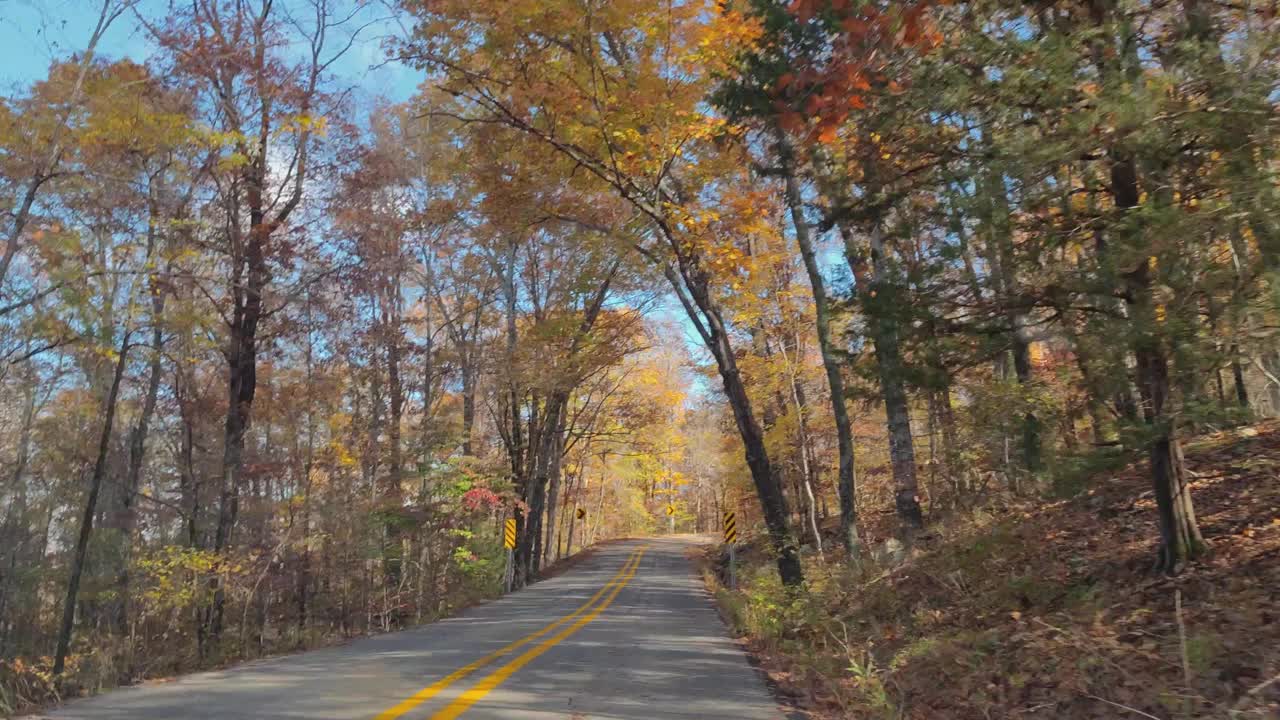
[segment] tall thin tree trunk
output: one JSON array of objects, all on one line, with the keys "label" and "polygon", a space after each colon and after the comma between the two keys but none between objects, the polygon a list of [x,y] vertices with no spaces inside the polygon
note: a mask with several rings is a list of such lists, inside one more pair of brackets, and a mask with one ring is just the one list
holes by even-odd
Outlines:
[{"label": "tall thin tree trunk", "polygon": [[[776,555],[780,578],[784,584],[794,586],[804,582],[797,545],[789,527],[787,505],[776,468],[769,458],[762,428],[756,419],[720,309],[712,302],[705,275],[698,269],[686,266],[692,261],[685,259],[682,274],[689,281],[688,290],[706,322],[700,331],[717,364],[717,368],[743,444],[745,456],[770,535],[771,544]],[[692,318],[698,316],[686,303],[686,308]],[[678,290],[683,286],[673,279],[672,284]],[[688,303],[682,293],[681,300]]]},{"label": "tall thin tree trunk", "polygon": [[850,230],[842,227],[847,260],[860,288],[867,288],[866,292],[860,292],[872,327],[872,342],[877,361],[889,438],[890,459],[895,488],[895,507],[900,519],[903,539],[909,543],[916,531],[924,527],[924,519],[919,500],[913,437],[910,424],[910,410],[906,391],[897,320],[894,316],[896,299],[896,283],[892,282],[881,230],[876,226],[869,232],[872,278],[867,279],[862,254],[856,247]]},{"label": "tall thin tree trunk", "polygon": [[104,418],[99,440],[98,449],[92,473],[88,495],[86,499],[64,599],[62,616],[52,672],[56,676],[63,672],[72,636],[77,599],[98,499],[105,475],[120,385],[127,365],[127,357],[130,346],[130,332],[126,330],[121,341],[116,364],[104,408]]},{"label": "tall thin tree trunk", "polygon": [[306,443],[303,466],[301,550],[296,580],[298,645],[304,644],[309,617],[309,596],[311,581],[311,538],[310,534],[312,515],[312,494],[315,440],[314,403],[314,343],[313,339],[311,293],[307,292],[305,309],[306,337],[305,363]]},{"label": "tall thin tree trunk", "polygon": [[475,372],[472,366],[472,360],[469,353],[461,370],[463,407],[462,408],[462,455],[467,456],[474,455],[473,444],[473,439],[475,419],[475,397],[476,391]]},{"label": "tall thin tree trunk", "polygon": [[566,414],[561,411],[557,425],[554,430],[552,455],[549,459],[549,478],[546,520],[546,533],[540,564],[546,564],[548,556],[554,546],[554,535],[557,528],[556,523],[561,483],[562,463]]},{"label": "tall thin tree trunk", "polygon": [[786,138],[782,133],[777,133],[779,148],[784,163],[786,199],[798,244],[810,284],[815,306],[816,327],[820,351],[827,380],[838,445],[839,460],[837,485],[840,502],[840,519],[841,541],[849,558],[856,563],[860,551],[860,541],[857,527],[855,445],[846,402],[843,378],[831,333],[830,309],[823,278],[818,265],[808,222],[804,216],[802,198],[794,167],[794,155]]},{"label": "tall thin tree trunk", "polygon": [[401,324],[401,290],[398,270],[393,272],[383,293],[384,317],[383,327],[388,383],[388,415],[387,441],[389,448],[389,466],[382,501],[385,513],[384,569],[386,585],[393,590],[399,587],[403,571],[403,554],[400,513],[402,509],[402,479],[403,465],[402,434],[404,391],[401,373],[401,348],[403,331]]},{"label": "tall thin tree trunk", "polygon": [[566,520],[567,528],[562,531],[560,541],[565,546],[562,553],[558,547],[557,559],[572,555],[573,535],[577,519],[577,514],[572,502],[585,478],[585,468],[580,464],[578,472],[570,477],[570,481],[566,488],[564,505],[563,509]]},{"label": "tall thin tree trunk", "polygon": [[[1005,316],[1014,373],[1019,386],[1027,390],[1033,381],[1029,342],[1026,336],[1024,313],[1016,306],[1015,297],[1018,291],[1012,230],[1010,223],[1011,214],[1004,177],[993,170],[981,178],[981,215],[989,233],[994,280],[998,291],[997,298],[1006,308]],[[1023,416],[1021,446],[1021,466],[1027,473],[1034,474],[1041,470],[1041,422],[1033,410],[1028,409]],[[991,145],[986,126],[981,130],[981,140],[984,146]]]},{"label": "tall thin tree trunk", "polygon": [[[114,523],[120,532],[121,548],[116,583],[117,595],[113,623],[120,634],[126,633],[131,612],[130,569],[134,530],[136,523],[135,503],[146,453],[146,442],[152,417],[156,408],[162,376],[163,340],[163,325],[165,298],[158,276],[153,273],[148,280],[148,292],[151,298],[151,312],[152,338],[146,390],[141,410],[129,437],[129,455],[126,475],[119,491],[118,517]],[[155,250],[157,225],[160,221],[156,198],[153,193],[150,204],[151,221],[148,226],[146,258],[151,265]]]},{"label": "tall thin tree trunk", "polygon": [[1235,393],[1238,405],[1243,408],[1247,409],[1250,405],[1248,391],[1245,383],[1242,364],[1240,361],[1240,351],[1238,345],[1232,344],[1229,351],[1231,358],[1231,367]]},{"label": "tall thin tree trunk", "polygon": [[[240,489],[243,473],[246,435],[251,421],[252,406],[256,390],[257,331],[262,309],[262,293],[269,277],[263,252],[264,237],[248,242],[247,254],[248,281],[242,285],[236,281],[232,282],[235,300],[226,356],[228,361],[228,406],[223,435],[224,443],[218,513],[213,550],[219,553],[229,546],[239,511]],[[225,588],[214,578],[213,583],[213,604],[208,613],[209,638],[215,641],[221,636],[225,609]],[[249,235],[254,236],[263,234],[262,219],[255,210],[256,223],[251,223]]]}]

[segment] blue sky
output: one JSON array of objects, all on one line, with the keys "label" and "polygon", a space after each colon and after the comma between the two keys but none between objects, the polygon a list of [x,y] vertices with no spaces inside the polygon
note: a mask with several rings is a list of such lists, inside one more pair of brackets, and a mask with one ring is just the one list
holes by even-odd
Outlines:
[{"label": "blue sky", "polygon": [[[45,77],[50,63],[84,49],[96,22],[101,0],[0,0],[0,92],[7,94]],[[340,80],[349,82],[358,88],[357,106],[370,107],[374,98],[385,98],[397,102],[405,100],[414,92],[421,77],[420,72],[395,63],[386,63],[381,45],[383,38],[399,31],[398,25],[389,19],[387,9],[370,3],[352,25],[374,22],[361,32],[355,45],[333,68]],[[99,55],[112,59],[127,58],[144,63],[153,50],[135,15],[130,13],[121,17],[110,27],[99,48]],[[154,18],[164,15],[168,6],[168,0],[139,0],[136,10],[145,17]]]}]

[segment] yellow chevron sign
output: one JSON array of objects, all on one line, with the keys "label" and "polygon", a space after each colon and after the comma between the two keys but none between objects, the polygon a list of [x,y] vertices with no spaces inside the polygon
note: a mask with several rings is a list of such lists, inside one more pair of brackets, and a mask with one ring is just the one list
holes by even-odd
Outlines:
[{"label": "yellow chevron sign", "polygon": [[666,516],[673,516],[676,511],[675,505],[668,504],[666,507]]},{"label": "yellow chevron sign", "polygon": [[736,513],[729,511],[723,513],[723,534],[725,543],[731,543],[735,542],[737,538],[736,523]]},{"label": "yellow chevron sign", "polygon": [[516,520],[513,518],[505,520],[504,537],[504,545],[506,549],[510,550],[515,548],[516,544]]},{"label": "yellow chevron sign", "polygon": [[577,519],[581,520],[585,519],[586,515],[586,511],[582,508],[578,508],[576,512]]}]

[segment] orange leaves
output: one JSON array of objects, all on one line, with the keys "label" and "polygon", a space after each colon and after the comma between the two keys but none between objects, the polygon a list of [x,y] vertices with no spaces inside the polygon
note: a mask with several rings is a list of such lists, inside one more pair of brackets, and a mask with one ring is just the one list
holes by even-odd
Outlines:
[{"label": "orange leaves", "polygon": [[780,122],[784,129],[811,142],[830,143],[838,140],[838,128],[846,122],[850,113],[866,110],[873,105],[876,92],[886,90],[893,95],[902,92],[901,84],[886,79],[892,57],[913,52],[928,52],[939,45],[942,39],[929,12],[934,0],[922,0],[882,12],[873,7],[844,0],[792,0],[787,9],[800,23],[813,23],[827,32],[827,51],[810,58],[799,58],[798,68],[781,76],[771,90],[790,113],[799,112],[808,117],[811,132],[802,133],[796,119],[783,112]]},{"label": "orange leaves", "polygon": [[757,17],[745,15],[737,10],[727,10],[717,14],[711,22],[694,26],[697,35],[695,49],[685,59],[684,65],[689,69],[708,74],[726,74],[731,72],[737,59],[752,48],[763,35],[763,28]]}]

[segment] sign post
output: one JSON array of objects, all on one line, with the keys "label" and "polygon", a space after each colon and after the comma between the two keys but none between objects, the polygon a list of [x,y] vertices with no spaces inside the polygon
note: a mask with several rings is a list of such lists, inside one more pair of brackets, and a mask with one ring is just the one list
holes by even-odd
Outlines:
[{"label": "sign post", "polygon": [[514,550],[516,543],[516,521],[513,517],[505,520],[504,527],[504,546],[507,551],[507,564],[506,571],[504,575],[504,592],[508,593],[511,592],[514,576]]},{"label": "sign post", "polygon": [[723,513],[722,523],[724,542],[729,546],[729,565],[728,569],[729,583],[729,589],[736,589],[735,546],[737,536],[736,525],[736,514],[730,510]]},{"label": "sign post", "polygon": [[674,534],[675,524],[675,519],[676,507],[672,504],[669,503],[666,507],[666,514],[669,520],[669,534]]}]

